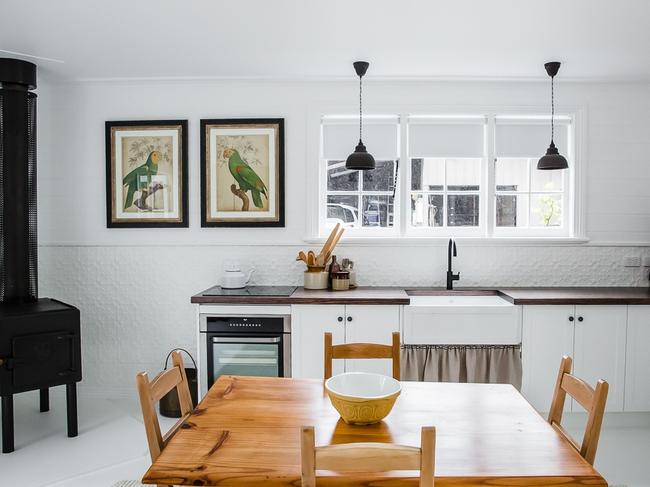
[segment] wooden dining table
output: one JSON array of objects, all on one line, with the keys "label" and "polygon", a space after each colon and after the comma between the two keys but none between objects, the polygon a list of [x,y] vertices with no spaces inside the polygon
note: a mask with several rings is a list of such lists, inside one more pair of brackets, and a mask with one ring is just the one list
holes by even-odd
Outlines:
[{"label": "wooden dining table", "polygon": [[[225,486],[286,486],[299,487],[301,482],[300,426],[315,426],[316,446],[354,442],[387,442],[419,447],[421,426],[436,426],[435,486],[608,486],[601,475],[539,415],[515,388],[509,385],[409,382],[402,382],[402,391],[392,411],[382,422],[367,426],[353,426],[343,422],[327,397],[322,380],[231,376],[221,376],[142,478],[145,484]],[[378,474],[319,472],[318,485],[387,487],[418,484],[418,472],[397,471]]]}]

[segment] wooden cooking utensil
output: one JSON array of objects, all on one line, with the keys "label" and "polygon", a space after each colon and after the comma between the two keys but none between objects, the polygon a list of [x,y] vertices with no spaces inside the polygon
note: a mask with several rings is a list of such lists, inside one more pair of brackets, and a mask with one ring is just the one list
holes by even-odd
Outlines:
[{"label": "wooden cooking utensil", "polygon": [[303,250],[299,251],[297,258],[296,256],[296,261],[300,261],[301,259],[304,263],[308,265],[308,259],[304,252]]},{"label": "wooden cooking utensil", "polygon": [[327,259],[325,258],[338,232],[340,227],[340,223],[337,223],[333,230],[331,232],[329,236],[317,258],[318,265],[322,265],[323,266],[327,264]]},{"label": "wooden cooking utensil", "polygon": [[307,256],[307,265],[310,266],[315,266],[316,264],[316,256],[314,252],[315,251],[309,250]]},{"label": "wooden cooking utensil", "polygon": [[342,236],[345,230],[345,228],[341,228],[340,231],[335,238],[331,244],[327,254],[325,255],[324,262],[328,262],[332,254],[334,249],[338,243]]}]

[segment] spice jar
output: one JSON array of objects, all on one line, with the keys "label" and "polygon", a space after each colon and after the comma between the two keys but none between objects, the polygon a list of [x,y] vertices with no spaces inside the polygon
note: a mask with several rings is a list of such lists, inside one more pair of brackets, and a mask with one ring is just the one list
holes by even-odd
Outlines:
[{"label": "spice jar", "polygon": [[332,290],[337,291],[342,291],[349,290],[350,284],[350,277],[348,271],[340,271],[332,273]]}]

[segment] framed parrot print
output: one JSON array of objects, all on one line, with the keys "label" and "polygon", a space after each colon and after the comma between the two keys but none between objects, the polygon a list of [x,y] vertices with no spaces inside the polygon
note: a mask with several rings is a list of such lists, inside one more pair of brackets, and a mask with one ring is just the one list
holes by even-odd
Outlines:
[{"label": "framed parrot print", "polygon": [[106,129],[107,226],[111,228],[128,227],[188,227],[187,168],[187,120],[165,120],[163,121],[106,121]]},{"label": "framed parrot print", "polygon": [[218,119],[216,120],[201,120],[201,177],[202,227],[284,227],[284,119]]}]

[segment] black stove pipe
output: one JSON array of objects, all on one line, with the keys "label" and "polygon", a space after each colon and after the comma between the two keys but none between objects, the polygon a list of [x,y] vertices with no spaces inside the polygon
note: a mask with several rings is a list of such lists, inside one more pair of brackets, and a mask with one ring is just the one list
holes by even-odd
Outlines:
[{"label": "black stove pipe", "polygon": [[32,92],[36,87],[36,65],[22,60],[7,58],[0,58],[0,303],[29,302],[38,300],[37,279],[37,217],[36,194],[36,94]]}]

